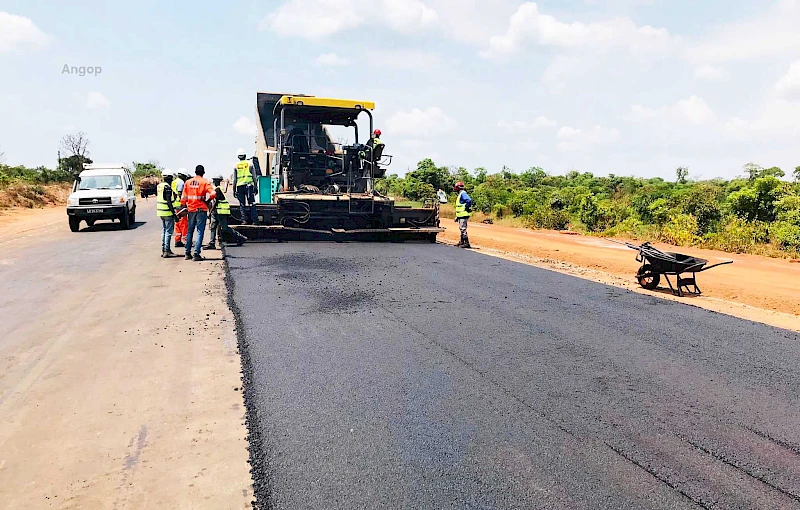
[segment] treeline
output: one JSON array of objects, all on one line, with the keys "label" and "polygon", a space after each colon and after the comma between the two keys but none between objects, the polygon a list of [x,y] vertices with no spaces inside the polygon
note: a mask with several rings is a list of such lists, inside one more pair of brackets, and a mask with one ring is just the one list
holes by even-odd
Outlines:
[{"label": "treeline", "polygon": [[431,159],[425,159],[403,178],[391,175],[375,184],[379,192],[415,200],[433,199],[437,189],[443,189],[451,195],[454,183],[462,180],[481,212],[497,220],[538,228],[562,230],[568,229],[604,235],[625,236],[687,246],[699,246],[740,253],[797,254],[800,246],[800,166],[789,176],[778,167],[764,168],[752,163],[744,166],[744,176],[733,179],[690,180],[687,168],[677,168],[675,182],[657,178],[646,179],[613,175],[598,177],[590,173],[573,171],[563,175],[551,175],[536,166],[518,174],[506,168],[492,175],[483,167],[470,172],[463,168],[437,167]]},{"label": "treeline", "polygon": [[[53,170],[43,166],[32,168],[21,166],[8,166],[0,163],[0,188],[16,183],[29,184],[50,184],[63,182],[72,183],[82,169],[84,164],[91,164],[92,160],[85,158],[79,162],[73,157],[62,159],[58,167]],[[152,176],[160,177],[162,169],[157,161],[150,161],[146,163],[135,162],[129,167],[137,180],[143,177]]]},{"label": "treeline", "polygon": [[72,182],[73,178],[73,174],[71,170],[66,168],[58,168],[54,170],[44,167],[30,168],[23,166],[9,166],[0,164],[0,188],[8,186],[15,183],[38,184],[48,184],[62,182]]}]

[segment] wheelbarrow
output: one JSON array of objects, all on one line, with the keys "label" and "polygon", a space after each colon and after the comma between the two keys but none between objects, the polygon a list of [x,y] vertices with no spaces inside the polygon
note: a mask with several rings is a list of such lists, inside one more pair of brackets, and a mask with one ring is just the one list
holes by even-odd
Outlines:
[{"label": "wheelbarrow", "polygon": [[[635,275],[639,284],[643,289],[654,290],[658,288],[662,274],[666,280],[673,294],[683,297],[685,293],[693,295],[702,295],[701,291],[697,284],[696,274],[719,266],[733,263],[733,261],[726,261],[708,266],[708,260],[683,254],[671,252],[664,252],[654,247],[648,242],[638,245],[614,241],[639,252],[635,260],[642,264]],[[677,281],[674,287],[669,277],[673,275]],[[691,277],[685,277],[682,275],[691,273]]]}]

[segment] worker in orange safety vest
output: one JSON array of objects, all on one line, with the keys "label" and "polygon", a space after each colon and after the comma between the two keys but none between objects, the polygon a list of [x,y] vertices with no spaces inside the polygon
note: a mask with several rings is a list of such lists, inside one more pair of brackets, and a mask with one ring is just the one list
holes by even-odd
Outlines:
[{"label": "worker in orange safety vest", "polygon": [[[215,192],[210,182],[203,178],[205,171],[203,165],[197,165],[194,177],[185,182],[181,202],[188,210],[188,229],[185,246],[185,260],[203,261],[201,254],[203,239],[208,218],[209,203],[215,196]],[[192,255],[192,247],[194,247],[194,252]]]}]

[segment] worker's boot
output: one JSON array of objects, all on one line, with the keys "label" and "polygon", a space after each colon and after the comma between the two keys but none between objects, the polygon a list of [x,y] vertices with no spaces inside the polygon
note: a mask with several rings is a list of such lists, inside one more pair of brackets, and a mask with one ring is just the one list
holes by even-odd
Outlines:
[{"label": "worker's boot", "polygon": [[167,250],[163,253],[163,257],[166,258],[171,258],[175,256],[174,252],[171,251],[171,250]]},{"label": "worker's boot", "polygon": [[195,254],[192,259],[194,261],[199,262],[205,260],[200,254]]},{"label": "worker's boot", "polygon": [[461,248],[471,248],[468,237],[467,235],[463,235],[462,238],[460,245]]},{"label": "worker's boot", "polygon": [[236,247],[242,246],[243,243],[249,240],[247,237],[241,234],[239,234],[237,238]]},{"label": "worker's boot", "polygon": [[217,248],[215,243],[213,242],[210,243],[203,247],[203,249],[208,250],[216,250]]},{"label": "worker's boot", "polygon": [[185,247],[185,244],[181,241],[176,241],[175,243],[175,247],[178,248]]},{"label": "worker's boot", "polygon": [[185,260],[192,260],[192,255],[188,253],[185,256]]}]

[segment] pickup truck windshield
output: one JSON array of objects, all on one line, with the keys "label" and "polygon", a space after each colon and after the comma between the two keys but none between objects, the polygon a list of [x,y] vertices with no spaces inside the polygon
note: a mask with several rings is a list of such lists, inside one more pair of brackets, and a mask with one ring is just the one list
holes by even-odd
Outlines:
[{"label": "pickup truck windshield", "polygon": [[82,177],[80,180],[79,190],[106,189],[122,189],[122,180],[120,176],[116,175],[97,175],[91,176]]}]

